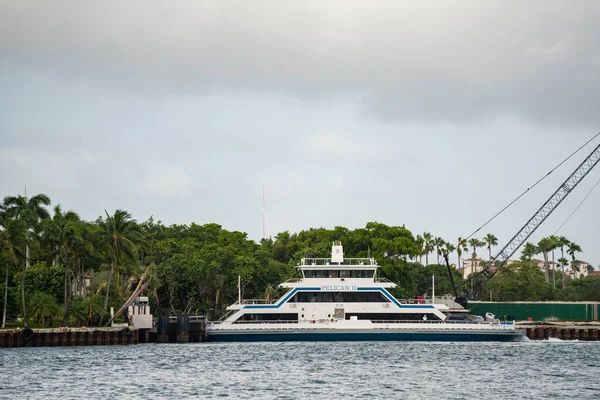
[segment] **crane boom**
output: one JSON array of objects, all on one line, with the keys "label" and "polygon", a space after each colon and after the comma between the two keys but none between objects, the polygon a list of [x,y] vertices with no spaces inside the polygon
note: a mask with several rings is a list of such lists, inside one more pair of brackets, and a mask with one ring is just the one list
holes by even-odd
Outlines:
[{"label": "crane boom", "polygon": [[[478,282],[476,286],[467,291],[464,298],[456,299],[466,304],[466,300],[470,294],[474,294],[480,290],[506,263],[558,206],[571,192],[589,173],[600,161],[600,145],[598,145],[589,155],[559,187],[552,195],[538,210],[529,220],[498,253],[491,261],[488,267],[479,272],[474,274],[471,281]],[[463,286],[469,281],[465,281],[455,287]],[[496,267],[493,271],[490,266]]]}]

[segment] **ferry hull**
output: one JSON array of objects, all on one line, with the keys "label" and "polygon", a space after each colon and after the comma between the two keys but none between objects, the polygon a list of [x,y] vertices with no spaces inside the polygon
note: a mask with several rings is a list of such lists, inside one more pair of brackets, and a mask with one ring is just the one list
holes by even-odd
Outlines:
[{"label": "ferry hull", "polygon": [[448,342],[502,342],[518,340],[525,336],[525,330],[502,332],[422,332],[362,331],[333,332],[329,329],[324,332],[292,330],[288,331],[261,332],[235,331],[207,331],[207,341],[212,342],[277,342],[300,341],[418,341],[437,342],[441,341]]}]

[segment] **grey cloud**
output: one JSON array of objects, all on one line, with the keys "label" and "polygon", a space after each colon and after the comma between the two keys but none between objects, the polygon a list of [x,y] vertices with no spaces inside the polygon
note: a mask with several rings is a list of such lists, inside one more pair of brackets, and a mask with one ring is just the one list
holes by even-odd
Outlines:
[{"label": "grey cloud", "polygon": [[99,86],[125,88],[133,93],[188,94],[223,90],[259,90],[281,92],[297,97],[362,96],[364,111],[384,120],[441,121],[456,123],[508,116],[524,119],[539,125],[596,128],[599,122],[600,52],[598,47],[600,7],[597,2],[519,1],[408,2],[388,1],[363,2],[359,1],[329,2],[317,1],[285,2],[275,1],[199,2],[107,1],[102,3],[71,0],[59,2],[4,2],[0,16],[0,48],[3,55],[2,68],[9,69],[25,64],[34,69],[50,69],[60,80],[94,82]]}]

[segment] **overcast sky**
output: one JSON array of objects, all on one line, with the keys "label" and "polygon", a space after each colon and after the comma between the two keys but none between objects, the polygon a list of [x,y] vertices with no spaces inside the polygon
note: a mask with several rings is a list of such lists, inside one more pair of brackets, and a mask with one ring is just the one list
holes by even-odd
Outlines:
[{"label": "overcast sky", "polygon": [[[369,221],[403,225],[415,233],[430,232],[452,242],[472,231],[600,130],[600,3],[593,1],[269,1],[165,1],[0,0],[0,196],[38,192],[92,220],[105,210],[128,209],[140,222],[151,215],[165,223],[219,223],[227,229],[244,231],[255,241],[261,237],[261,184],[266,186],[267,235],[318,227],[362,227]],[[504,245],[600,140],[595,141],[481,233],[493,232]],[[583,247],[582,260],[600,264],[600,184],[560,232]],[[532,240],[554,233],[600,178],[600,167],[593,171],[538,231]]]}]

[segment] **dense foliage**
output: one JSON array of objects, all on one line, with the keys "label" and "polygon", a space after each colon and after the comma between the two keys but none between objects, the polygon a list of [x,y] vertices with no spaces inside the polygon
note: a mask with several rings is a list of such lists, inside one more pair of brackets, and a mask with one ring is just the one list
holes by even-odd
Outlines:
[{"label": "dense foliage", "polygon": [[[374,257],[381,267],[379,274],[399,285],[391,292],[399,298],[411,298],[431,293],[432,274],[436,276],[436,295],[453,293],[443,254],[456,253],[459,261],[464,253],[476,259],[478,248],[485,248],[490,258],[498,240],[492,233],[482,238],[459,239],[453,245],[428,233],[416,236],[404,226],[392,226],[370,221],[365,227],[352,230],[342,227],[332,229],[314,228],[296,233],[283,232],[257,243],[249,239],[245,233],[225,230],[218,224],[165,225],[152,218],[139,224],[127,211],[106,212],[95,221],[84,221],[73,211],[64,212],[58,205],[49,213],[50,199],[43,194],[28,199],[21,196],[7,197],[0,206],[0,261],[4,267],[5,279],[0,282],[0,292],[3,296],[4,318],[22,317],[46,325],[60,322],[78,325],[101,324],[107,321],[109,307],[120,308],[142,280],[146,283],[142,288],[151,299],[156,313],[208,313],[212,318],[221,315],[227,305],[238,298],[238,277],[243,298],[274,298],[279,296],[277,284],[298,275],[296,267],[302,257],[329,257],[333,240],[341,240],[348,257]],[[560,249],[559,264],[578,268],[577,254],[582,248],[564,238],[550,237],[535,245],[529,243],[523,248],[522,260],[502,269],[485,287],[481,299],[506,300],[600,300],[600,280],[593,278],[570,279],[563,271],[550,270],[546,264],[542,272],[531,259],[533,255],[542,253],[546,262]],[[454,281],[461,282],[463,275],[452,265]]]}]

